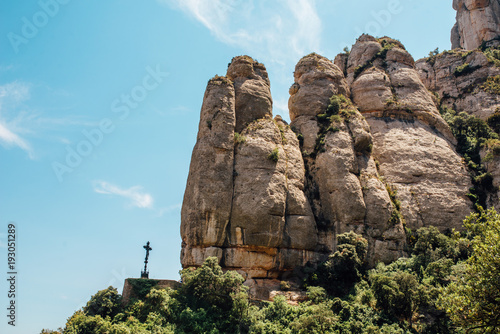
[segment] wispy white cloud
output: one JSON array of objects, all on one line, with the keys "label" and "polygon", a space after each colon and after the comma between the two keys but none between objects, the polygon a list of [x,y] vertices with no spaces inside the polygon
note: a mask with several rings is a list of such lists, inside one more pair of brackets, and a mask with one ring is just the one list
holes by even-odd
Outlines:
[{"label": "wispy white cloud", "polygon": [[[37,90],[36,95],[42,92],[51,96],[68,96],[69,94],[63,90],[57,90],[42,84],[37,86],[25,82],[16,81],[6,84],[0,85],[0,146],[8,149],[17,148],[24,150],[31,159],[35,159],[35,152],[32,143],[36,144],[39,140],[53,142],[71,143],[64,135],[71,134],[75,127],[94,127],[98,125],[98,121],[90,121],[84,116],[76,116],[65,113],[62,117],[52,116],[56,112],[61,114],[61,109],[41,110],[40,106],[34,107],[30,106],[32,91]],[[67,107],[62,110],[67,112]]]},{"label": "wispy white cloud", "polygon": [[209,1],[203,0],[157,0],[163,3],[167,3],[193,17],[208,29],[222,42],[242,48],[246,52],[262,61],[269,62],[285,63],[289,61],[295,61],[309,51],[319,51],[321,28],[322,24],[315,7],[315,0],[280,0],[271,2],[266,0],[213,0]]},{"label": "wispy white cloud", "polygon": [[4,124],[0,119],[0,140],[1,144],[5,147],[17,146],[27,152],[32,159],[33,156],[33,151],[30,145],[22,138],[16,134],[9,130],[8,125]]},{"label": "wispy white cloud", "polygon": [[11,100],[15,102],[21,102],[30,98],[30,85],[22,82],[14,81],[14,82],[6,84],[0,86],[0,109],[5,101],[6,100]]},{"label": "wispy white cloud", "polygon": [[25,100],[29,99],[30,93],[29,85],[17,81],[0,86],[0,144],[5,148],[17,147],[27,152],[30,158],[33,158],[33,149],[26,139],[22,138],[19,134],[19,132],[14,122],[8,122],[1,118],[2,114],[2,110],[5,104],[10,105],[16,105]]},{"label": "wispy white cloud", "polygon": [[288,116],[288,100],[284,98],[280,98],[278,99],[274,99],[273,104],[273,108],[275,112],[275,114],[279,114],[286,119]]},{"label": "wispy white cloud", "polygon": [[31,112],[23,111],[19,111],[15,117],[11,119],[11,124],[19,128],[19,133],[25,133],[34,134],[34,130],[43,132],[48,131],[54,131],[60,129],[66,129],[73,126],[83,127],[95,127],[99,125],[99,121],[90,121],[81,116],[76,116],[70,115],[63,117],[48,117],[39,112],[29,111]]},{"label": "wispy white cloud", "polygon": [[143,188],[140,186],[134,186],[128,189],[124,189],[120,187],[107,182],[105,181],[97,180],[93,182],[93,188],[96,193],[112,195],[123,197],[129,200],[129,205],[140,208],[146,208],[150,209],[153,208],[153,197],[149,194],[143,191]]}]

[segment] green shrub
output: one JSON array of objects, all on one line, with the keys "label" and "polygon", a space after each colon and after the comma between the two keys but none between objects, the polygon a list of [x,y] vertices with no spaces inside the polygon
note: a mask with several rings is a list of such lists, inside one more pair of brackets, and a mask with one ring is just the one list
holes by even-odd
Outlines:
[{"label": "green shrub", "polygon": [[484,146],[486,150],[486,154],[484,158],[483,159],[484,162],[488,162],[492,160],[496,157],[500,157],[500,140],[496,139],[490,139],[485,142]]},{"label": "green shrub", "polygon": [[234,135],[234,143],[237,144],[242,144],[246,142],[246,137],[237,132],[235,132]]},{"label": "green shrub", "polygon": [[495,94],[500,95],[500,75],[496,75],[498,76],[492,76],[487,78],[486,82],[482,85],[481,84],[481,89],[491,94]]},{"label": "green shrub", "polygon": [[487,122],[487,123],[491,128],[494,131],[498,134],[500,134],[500,108],[497,108],[494,114],[488,117]]},{"label": "green shrub", "polygon": [[142,299],[146,297],[150,290],[158,284],[158,281],[151,279],[127,279],[128,283],[132,286],[134,294],[138,297],[136,298]]},{"label": "green shrub", "polygon": [[475,68],[471,67],[469,63],[465,63],[455,68],[454,73],[455,76],[459,76],[464,75],[471,73],[474,69]]},{"label": "green shrub", "polygon": [[219,265],[217,257],[208,257],[202,266],[197,271],[192,268],[187,268],[180,271],[183,283],[179,289],[180,292],[196,301],[193,305],[202,306],[215,306],[224,310],[228,310],[232,308],[233,301],[231,295],[242,291],[246,291],[246,287],[242,285],[244,281],[243,277],[234,271],[228,271],[224,273]]},{"label": "green shrub", "polygon": [[291,286],[289,282],[287,281],[281,281],[280,284],[280,290],[283,291],[289,291],[291,288]]},{"label": "green shrub", "polygon": [[427,58],[426,59],[427,62],[433,66],[435,66],[434,65],[439,54],[439,48],[437,48],[433,51],[429,52],[429,54]]},{"label": "green shrub", "polygon": [[376,270],[370,273],[370,280],[372,285],[372,289],[377,303],[377,307],[384,310],[389,316],[401,317],[412,323],[413,315],[418,311],[419,307],[426,302],[426,295],[424,287],[419,283],[416,275],[404,271],[400,271],[385,273],[380,273]]},{"label": "green shrub", "polygon": [[436,49],[428,53],[430,54],[427,56],[432,57],[433,57],[437,56],[440,52],[439,53],[439,48],[437,47]]},{"label": "green shrub", "polygon": [[388,223],[391,227],[392,226],[399,224],[403,219],[403,217],[401,214],[398,210],[394,208],[391,213],[391,215],[388,221]]},{"label": "green shrub", "polygon": [[278,162],[279,158],[279,150],[276,146],[276,149],[275,147],[269,155],[268,154],[268,159],[274,162]]},{"label": "green shrub", "polygon": [[500,67],[500,47],[492,47],[484,50],[483,52],[490,62],[492,62],[495,66]]},{"label": "green shrub", "polygon": [[113,317],[120,311],[121,307],[121,295],[119,295],[116,288],[109,286],[107,289],[99,291],[94,295],[91,298],[87,303],[83,310],[86,315],[92,316],[96,316],[98,315],[104,318],[107,316]]},{"label": "green shrub", "polygon": [[312,301],[314,303],[320,303],[326,301],[328,298],[326,290],[324,288],[317,286],[309,286],[311,287],[307,287],[307,295],[308,299]]},{"label": "green shrub", "polygon": [[310,273],[305,281],[306,285],[311,286],[322,286],[331,296],[343,296],[349,293],[360,279],[364,268],[367,249],[367,240],[351,231],[337,236],[337,251],[329,256],[327,260],[318,266],[317,270]]}]

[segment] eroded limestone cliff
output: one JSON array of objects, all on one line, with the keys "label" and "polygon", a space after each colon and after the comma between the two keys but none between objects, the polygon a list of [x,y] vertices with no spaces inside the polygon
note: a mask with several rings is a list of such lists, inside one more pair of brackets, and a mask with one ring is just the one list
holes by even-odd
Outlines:
[{"label": "eroded limestone cliff", "polygon": [[372,36],[363,35],[354,45],[348,59],[346,72],[347,78],[351,81],[353,102],[357,105],[369,124],[374,138],[373,156],[379,162],[379,171],[398,192],[402,213],[408,227],[413,229],[424,226],[433,225],[443,230],[460,226],[462,218],[473,209],[466,195],[471,185],[467,172],[454,148],[455,141],[449,128],[438,112],[431,93],[426,88],[418,76],[413,59],[399,42],[386,38],[376,40]]}]

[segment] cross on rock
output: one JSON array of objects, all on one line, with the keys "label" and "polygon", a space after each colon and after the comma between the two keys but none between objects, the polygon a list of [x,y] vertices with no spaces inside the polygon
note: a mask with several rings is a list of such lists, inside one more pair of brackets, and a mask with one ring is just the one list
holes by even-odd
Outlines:
[{"label": "cross on rock", "polygon": [[149,251],[153,250],[152,249],[150,246],[150,242],[148,241],[146,245],[142,247],[146,250],[146,255],[144,263],[145,263],[144,269],[141,273],[141,278],[149,278],[149,273],[147,270],[148,256],[149,258]]}]

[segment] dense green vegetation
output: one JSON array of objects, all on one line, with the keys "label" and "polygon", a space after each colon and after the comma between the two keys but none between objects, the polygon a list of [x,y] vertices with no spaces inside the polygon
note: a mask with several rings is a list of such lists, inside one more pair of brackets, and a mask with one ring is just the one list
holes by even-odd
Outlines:
[{"label": "dense green vegetation", "polygon": [[466,262],[459,276],[445,288],[441,299],[441,303],[450,315],[452,320],[459,326],[469,329],[469,332],[488,333],[498,333],[500,329],[500,215],[493,209],[470,216],[465,222],[465,227],[475,235],[472,241],[473,252]]},{"label": "dense green vegetation", "polygon": [[[181,270],[183,284],[176,290],[152,287],[143,298],[130,300],[125,306],[115,288],[110,287],[95,294],[83,309],[76,312],[69,318],[62,332],[66,334],[105,333],[115,334],[140,333],[498,333],[500,329],[500,215],[493,209],[470,215],[464,222],[467,231],[443,235],[433,226],[408,233],[408,256],[388,265],[379,263],[375,269],[367,270],[366,263],[367,241],[352,232],[338,235],[338,250],[317,268],[304,269],[303,288],[307,290],[308,301],[291,306],[282,295],[269,302],[250,301],[242,276],[232,271],[223,272],[216,258],[208,258],[202,267]],[[291,286],[286,283],[281,286],[287,290]]]},{"label": "dense green vegetation", "polygon": [[440,112],[444,119],[448,124],[457,141],[457,152],[462,155],[471,175],[473,186],[470,190],[469,197],[476,205],[476,208],[482,207],[486,207],[486,200],[488,192],[493,191],[492,176],[485,170],[480,154],[482,147],[489,148],[489,153],[493,154],[498,146],[498,134],[494,130],[496,127],[497,118],[492,118],[487,122],[464,112],[459,113],[445,106],[440,106]]},{"label": "dense green vegetation", "polygon": [[[485,54],[489,61],[495,64],[495,66],[500,67],[500,48],[499,46],[495,47],[487,47],[488,43],[484,42],[483,42],[479,49]],[[499,39],[499,36],[494,39]]]}]

